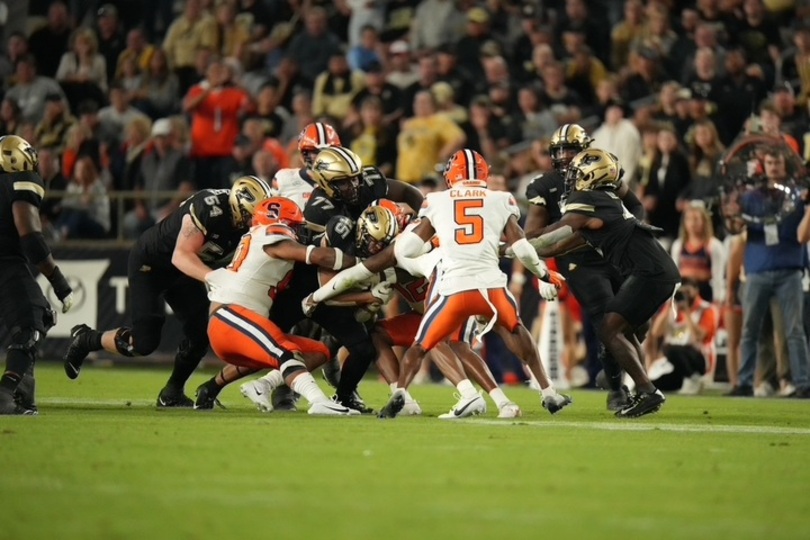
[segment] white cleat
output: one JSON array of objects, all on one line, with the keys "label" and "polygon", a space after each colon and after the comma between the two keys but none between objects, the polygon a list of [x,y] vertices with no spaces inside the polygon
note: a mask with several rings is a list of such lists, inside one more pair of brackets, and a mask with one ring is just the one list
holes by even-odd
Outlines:
[{"label": "white cleat", "polygon": [[517,418],[522,416],[522,412],[518,405],[512,402],[508,402],[502,407],[499,410],[498,418],[506,419]]},{"label": "white cleat", "polygon": [[486,413],[487,409],[486,402],[480,392],[473,397],[467,398],[462,397],[458,394],[454,394],[458,399],[458,401],[451,410],[447,413],[438,416],[439,419],[458,419]]},{"label": "white cleat", "polygon": [[329,416],[349,416],[360,415],[360,412],[349,408],[330,400],[314,403],[313,403],[308,410],[308,414],[312,415]]},{"label": "white cleat", "polygon": [[248,399],[262,412],[268,413],[273,411],[272,399],[271,397],[273,389],[271,384],[263,378],[259,378],[249,382],[245,383],[240,386],[240,391],[244,397]]},{"label": "white cleat", "polygon": [[405,403],[399,414],[403,416],[418,415],[422,415],[422,410],[417,401],[413,400],[413,398],[407,399],[407,397]]}]

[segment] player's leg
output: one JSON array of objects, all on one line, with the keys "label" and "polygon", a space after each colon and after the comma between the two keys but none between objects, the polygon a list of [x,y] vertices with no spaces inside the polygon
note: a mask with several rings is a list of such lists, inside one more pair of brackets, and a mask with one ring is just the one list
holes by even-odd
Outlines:
[{"label": "player's leg", "polygon": [[[486,413],[487,409],[486,402],[482,395],[474,386],[465,372],[463,364],[451,346],[449,340],[445,340],[436,344],[428,353],[437,367],[442,373],[458,390],[457,401],[448,413],[439,415],[439,419],[457,419]],[[451,339],[458,341],[463,328],[459,328]]]},{"label": "player's leg", "polygon": [[[395,346],[406,348],[412,344],[415,338],[422,318],[421,314],[412,312],[403,314],[377,322],[371,333],[373,343],[377,352],[377,365],[378,369],[388,385],[392,393],[398,389],[399,360],[393,348]],[[405,389],[405,405],[401,413],[405,415],[421,415],[422,411],[417,401]]]},{"label": "player's leg", "polygon": [[475,322],[471,318],[465,328],[465,334],[460,341],[451,341],[450,346],[462,363],[467,374],[487,392],[499,411],[498,418],[512,418],[519,417],[522,413],[518,405],[511,401],[497,384],[492,373],[481,356],[476,353],[469,344],[472,337],[469,333],[474,332]]},{"label": "player's leg", "polygon": [[20,387],[28,372],[32,370],[38,353],[39,345],[45,337],[46,331],[55,323],[54,315],[35,280],[24,262],[5,261],[0,271],[0,317],[11,332],[11,338],[7,348],[5,369],[0,379],[0,414],[20,414],[27,415],[36,414],[32,385],[30,389]]},{"label": "player's leg", "polygon": [[63,357],[65,374],[72,379],[77,378],[86,356],[91,352],[100,350],[129,357],[149,355],[158,347],[165,318],[164,291],[179,277],[176,271],[160,271],[147,265],[143,264],[136,245],[130,253],[128,267],[129,308],[133,327],[122,327],[101,332],[84,324],[74,326],[71,331],[71,342]]}]

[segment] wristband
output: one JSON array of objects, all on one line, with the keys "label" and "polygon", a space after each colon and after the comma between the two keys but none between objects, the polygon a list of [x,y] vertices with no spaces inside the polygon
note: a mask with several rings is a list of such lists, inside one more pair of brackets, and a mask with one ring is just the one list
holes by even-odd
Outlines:
[{"label": "wristband", "polygon": [[57,265],[51,275],[47,277],[47,278],[52,286],[57,297],[61,301],[71,293],[72,289],[67,280]]},{"label": "wristband", "polygon": [[311,258],[312,252],[317,248],[313,245],[308,245],[306,249],[305,263],[309,265],[310,263],[311,265]]},{"label": "wristband", "polygon": [[333,248],[335,251],[335,262],[332,269],[337,271],[341,269],[343,265],[344,254],[341,250],[337,248]]}]

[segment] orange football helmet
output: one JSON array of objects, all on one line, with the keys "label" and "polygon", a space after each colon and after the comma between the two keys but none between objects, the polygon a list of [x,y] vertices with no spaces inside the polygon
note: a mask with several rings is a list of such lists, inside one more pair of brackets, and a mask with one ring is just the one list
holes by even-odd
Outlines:
[{"label": "orange football helmet", "polygon": [[471,149],[463,149],[456,152],[451,156],[446,165],[443,174],[449,188],[459,182],[469,182],[486,183],[489,176],[489,166],[481,154]]},{"label": "orange football helmet", "polygon": [[278,225],[279,231],[274,231],[284,235],[285,228],[292,232],[292,237],[297,239],[299,230],[304,226],[305,220],[302,212],[298,205],[290,199],[283,197],[272,197],[265,200],[257,206],[253,218],[253,226],[262,225],[269,226]]},{"label": "orange football helmet", "polygon": [[331,125],[319,122],[315,122],[307,125],[300,133],[298,139],[298,150],[305,164],[309,169],[314,162],[315,157],[319,150],[332,146],[341,146],[341,141],[336,131]]}]

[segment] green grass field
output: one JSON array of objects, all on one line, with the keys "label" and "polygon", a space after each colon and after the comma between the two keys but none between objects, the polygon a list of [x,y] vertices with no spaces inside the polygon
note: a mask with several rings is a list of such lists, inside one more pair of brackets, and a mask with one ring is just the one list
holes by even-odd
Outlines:
[{"label": "green grass field", "polygon": [[[152,402],[167,373],[131,369],[87,368],[78,381],[68,381],[56,365],[38,369],[40,416],[0,418],[0,539],[317,538],[342,539],[609,538],[810,538],[810,402],[671,396],[662,413],[637,421],[617,421],[605,410],[602,392],[574,392],[575,405],[554,418],[541,409],[537,395],[524,388],[506,391],[524,409],[524,417],[516,421],[497,421],[494,414],[456,423],[433,419],[453,405],[452,389],[440,386],[413,387],[427,416],[383,421],[375,418],[315,418],[302,413],[261,414],[250,407],[233,386],[221,395],[227,411],[156,411]],[[361,389],[368,402],[378,407],[388,399],[385,386],[368,380]],[[188,386],[193,390],[207,375],[197,373]]]}]

